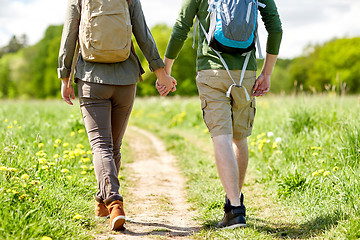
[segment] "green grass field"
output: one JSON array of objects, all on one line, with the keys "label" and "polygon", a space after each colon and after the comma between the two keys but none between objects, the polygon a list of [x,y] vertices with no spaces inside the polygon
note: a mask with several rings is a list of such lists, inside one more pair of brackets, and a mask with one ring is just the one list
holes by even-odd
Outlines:
[{"label": "green grass field", "polygon": [[[214,225],[222,216],[223,192],[217,173],[213,157],[211,140],[202,119],[199,100],[195,98],[137,98],[130,123],[154,133],[164,141],[169,151],[176,156],[187,181],[188,200],[199,213],[197,219],[204,227],[192,237],[198,239],[360,239],[360,186],[359,182],[360,130],[360,97],[312,96],[258,98],[253,134],[249,139],[250,156],[249,171],[244,191],[248,217],[248,227],[244,229],[215,231]],[[0,239],[92,239],[97,223],[93,216],[93,195],[96,190],[96,182],[91,162],[91,153],[78,105],[71,107],[60,101],[2,101],[0,105],[0,205]],[[131,153],[125,142],[124,151]],[[126,162],[126,153],[122,156]]]}]

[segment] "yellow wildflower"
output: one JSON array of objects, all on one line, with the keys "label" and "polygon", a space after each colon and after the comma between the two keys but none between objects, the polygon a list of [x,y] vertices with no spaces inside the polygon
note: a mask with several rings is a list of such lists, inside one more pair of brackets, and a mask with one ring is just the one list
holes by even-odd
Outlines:
[{"label": "yellow wildflower", "polygon": [[85,152],[87,153],[85,154],[91,155],[93,153],[91,152],[93,151],[89,150]]},{"label": "yellow wildflower", "polygon": [[60,147],[56,144],[52,145],[55,147],[53,148],[57,148]]},{"label": "yellow wildflower", "polygon": [[18,123],[17,119],[16,121],[15,119],[13,122],[14,125],[17,125]]},{"label": "yellow wildflower", "polygon": [[55,159],[60,158],[60,155],[58,154],[56,154],[52,157]]},{"label": "yellow wildflower", "polygon": [[85,147],[81,144],[77,144],[76,147],[80,149],[83,149]]},{"label": "yellow wildflower", "polygon": [[81,171],[82,176],[83,175],[87,174],[87,171]]},{"label": "yellow wildflower", "polygon": [[22,129],[22,126],[18,126],[18,129]]},{"label": "yellow wildflower", "polygon": [[8,121],[8,119],[5,119],[4,122],[7,123]]},{"label": "yellow wildflower", "polygon": [[73,219],[78,220],[82,218],[83,218],[83,216],[79,214],[75,214],[75,217],[74,215]]},{"label": "yellow wildflower", "polygon": [[318,174],[322,174],[324,171],[324,169],[321,169],[317,171],[320,173]]},{"label": "yellow wildflower", "polygon": [[70,180],[72,179],[72,176],[66,176],[67,179]]},{"label": "yellow wildflower", "polygon": [[53,162],[49,162],[48,164],[49,166],[53,166],[57,164]]},{"label": "yellow wildflower", "polygon": [[40,184],[40,182],[36,180],[33,180],[29,183],[32,185]]},{"label": "yellow wildflower", "polygon": [[56,139],[55,142],[55,144],[61,144],[62,141],[60,139]]},{"label": "yellow wildflower", "polygon": [[41,169],[44,170],[48,170],[49,167],[47,166],[42,166]]},{"label": "yellow wildflower", "polygon": [[14,126],[10,125],[9,124],[8,129],[12,129],[13,127]]},{"label": "yellow wildflower", "polygon": [[63,147],[69,147],[69,143],[65,142],[64,144],[63,142]]},{"label": "yellow wildflower", "polygon": [[40,148],[44,147],[44,143],[39,143],[38,146],[38,148]]},{"label": "yellow wildflower", "polygon": [[314,177],[319,175],[319,173],[320,172],[316,171],[312,173],[313,178]]},{"label": "yellow wildflower", "polygon": [[79,128],[78,133],[82,134],[80,133],[84,133],[84,129],[80,129]]},{"label": "yellow wildflower", "polygon": [[277,148],[278,144],[277,142],[273,142],[272,148],[274,149]]},{"label": "yellow wildflower", "polygon": [[17,169],[13,168],[7,168],[7,170],[13,172],[17,172]]},{"label": "yellow wildflower", "polygon": [[52,238],[47,236],[44,236],[40,239],[43,240],[52,240]]},{"label": "yellow wildflower", "polygon": [[71,136],[75,136],[76,133],[75,132],[71,132],[70,135]]},{"label": "yellow wildflower", "polygon": [[318,156],[318,154],[319,153],[316,152],[312,153],[312,156]]},{"label": "yellow wildflower", "polygon": [[81,158],[81,162],[86,163],[90,162],[91,161],[90,158]]},{"label": "yellow wildflower", "polygon": [[29,175],[27,174],[23,174],[21,177],[21,178],[26,180],[29,179]]},{"label": "yellow wildflower", "polygon": [[83,170],[87,170],[89,168],[85,165],[81,165],[81,167]]},{"label": "yellow wildflower", "polygon": [[323,176],[327,176],[331,174],[330,173],[329,171],[325,171],[323,174]]},{"label": "yellow wildflower", "polygon": [[61,173],[69,173],[70,171],[69,170],[64,168],[64,169],[61,170]]},{"label": "yellow wildflower", "polygon": [[18,198],[19,200],[27,198],[26,197],[26,195],[24,194],[20,195]]},{"label": "yellow wildflower", "polygon": [[37,161],[39,161],[39,164],[46,164],[47,162],[45,158],[41,158]]},{"label": "yellow wildflower", "polygon": [[340,169],[338,167],[334,167],[333,170],[334,171],[336,171]]},{"label": "yellow wildflower", "polygon": [[7,167],[1,166],[0,167],[0,171],[7,171],[9,169]]},{"label": "yellow wildflower", "polygon": [[319,147],[313,146],[312,145],[311,150],[321,150],[323,148]]}]

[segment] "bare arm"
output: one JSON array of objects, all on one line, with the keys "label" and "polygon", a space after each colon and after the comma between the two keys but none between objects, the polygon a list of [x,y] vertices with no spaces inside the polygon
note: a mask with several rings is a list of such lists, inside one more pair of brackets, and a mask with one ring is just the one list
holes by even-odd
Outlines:
[{"label": "bare arm", "polygon": [[269,92],[271,83],[271,76],[277,59],[277,55],[274,55],[267,53],[266,56],[262,71],[261,72],[255,83],[252,96],[262,96]]}]

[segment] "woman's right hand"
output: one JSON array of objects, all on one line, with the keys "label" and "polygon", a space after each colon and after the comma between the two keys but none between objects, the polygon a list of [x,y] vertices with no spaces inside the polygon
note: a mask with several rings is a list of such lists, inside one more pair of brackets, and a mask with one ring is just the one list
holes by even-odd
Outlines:
[{"label": "woman's right hand", "polygon": [[69,85],[69,78],[63,78],[62,81],[61,90],[61,94],[64,101],[70,105],[74,105],[73,104],[71,100],[71,99],[75,99],[75,95],[73,85],[70,83]]}]

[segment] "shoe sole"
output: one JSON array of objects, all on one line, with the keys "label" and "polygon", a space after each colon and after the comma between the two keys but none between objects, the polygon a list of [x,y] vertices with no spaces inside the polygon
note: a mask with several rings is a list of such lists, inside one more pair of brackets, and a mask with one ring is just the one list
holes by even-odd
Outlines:
[{"label": "shoe sole", "polygon": [[234,229],[240,227],[246,227],[246,224],[242,223],[238,224],[236,224],[221,228],[218,228],[218,230],[227,229]]},{"label": "shoe sole", "polygon": [[112,222],[111,229],[112,230],[123,230],[125,227],[125,216],[118,216],[114,218]]}]

